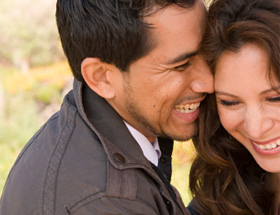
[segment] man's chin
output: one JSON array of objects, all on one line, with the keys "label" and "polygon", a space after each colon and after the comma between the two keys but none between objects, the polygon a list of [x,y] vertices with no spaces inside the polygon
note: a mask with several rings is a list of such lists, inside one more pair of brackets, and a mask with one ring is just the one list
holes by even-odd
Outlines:
[{"label": "man's chin", "polygon": [[178,134],[172,133],[174,134],[168,133],[163,136],[166,138],[172,139],[176,141],[187,141],[191,139],[192,139],[192,137],[196,134],[196,130],[192,131],[185,132],[185,134]]},{"label": "man's chin", "polygon": [[174,131],[174,133],[169,132],[168,136],[172,139],[178,141],[187,141],[193,138],[193,137],[197,132],[197,125],[195,122],[194,124],[190,126],[190,125],[186,128],[180,130],[180,131],[178,130]]}]

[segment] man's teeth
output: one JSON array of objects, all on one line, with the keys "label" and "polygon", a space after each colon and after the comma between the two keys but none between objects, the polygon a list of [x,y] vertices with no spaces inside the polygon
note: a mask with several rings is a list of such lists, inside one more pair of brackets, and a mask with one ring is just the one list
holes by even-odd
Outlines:
[{"label": "man's teeth", "polygon": [[255,142],[252,143],[260,149],[263,150],[270,150],[275,148],[279,146],[280,146],[280,139],[278,139],[278,140],[272,143],[263,145],[256,144]]},{"label": "man's teeth", "polygon": [[175,106],[175,109],[180,112],[183,113],[190,113],[196,111],[197,109],[200,105],[200,103],[192,103],[194,104],[189,104],[179,105]]}]

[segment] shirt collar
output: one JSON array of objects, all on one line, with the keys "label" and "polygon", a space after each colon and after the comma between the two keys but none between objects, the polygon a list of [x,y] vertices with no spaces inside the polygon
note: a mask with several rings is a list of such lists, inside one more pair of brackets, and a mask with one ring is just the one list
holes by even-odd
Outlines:
[{"label": "shirt collar", "polygon": [[152,163],[156,166],[158,166],[158,159],[159,159],[161,155],[161,151],[159,145],[158,139],[157,137],[153,143],[152,143],[141,133],[126,122],[124,120],[124,122],[128,129],[139,145],[145,157]]}]

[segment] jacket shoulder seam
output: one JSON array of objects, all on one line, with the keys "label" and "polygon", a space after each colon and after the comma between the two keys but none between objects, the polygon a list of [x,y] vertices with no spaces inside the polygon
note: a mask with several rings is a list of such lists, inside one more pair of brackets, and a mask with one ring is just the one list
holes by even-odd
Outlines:
[{"label": "jacket shoulder seam", "polygon": [[60,165],[67,147],[72,135],[75,128],[75,119],[77,114],[77,110],[70,104],[68,104],[67,107],[66,119],[56,145],[56,147],[53,153],[49,162],[48,167],[46,174],[46,178],[44,186],[43,197],[43,214],[46,215],[51,215],[55,214],[55,204],[56,186]]}]

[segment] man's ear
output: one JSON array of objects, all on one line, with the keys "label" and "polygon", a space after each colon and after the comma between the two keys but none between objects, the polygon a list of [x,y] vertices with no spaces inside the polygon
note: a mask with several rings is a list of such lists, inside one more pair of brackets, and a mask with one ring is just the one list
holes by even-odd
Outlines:
[{"label": "man's ear", "polygon": [[82,63],[81,66],[81,72],[84,79],[88,86],[100,96],[106,99],[111,99],[115,96],[115,92],[111,82],[110,73],[110,68],[109,64],[103,62],[98,58],[85,58]]}]

